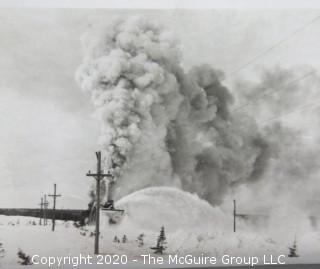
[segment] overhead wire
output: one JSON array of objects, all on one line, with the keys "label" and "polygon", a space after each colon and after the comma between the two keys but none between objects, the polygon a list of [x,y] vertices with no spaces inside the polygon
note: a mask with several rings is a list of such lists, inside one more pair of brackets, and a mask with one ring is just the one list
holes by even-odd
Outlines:
[{"label": "overhead wire", "polygon": [[314,102],[310,102],[297,108],[298,109],[293,109],[283,114],[276,116],[270,118],[262,121],[261,124],[263,125],[270,122],[271,121],[277,120],[295,113],[304,111],[310,108],[312,108],[310,109],[316,108],[320,106],[320,99],[316,99],[318,100]]},{"label": "overhead wire", "polygon": [[[296,35],[304,30],[311,25],[320,20],[320,15],[319,15],[314,18],[298,28],[294,31],[284,38],[278,41],[268,48],[264,50],[242,65],[241,66],[230,73],[229,72],[229,76],[231,76],[236,73],[244,69],[255,62],[259,59],[287,41],[292,37]],[[258,96],[252,100],[233,109],[232,112],[234,112],[242,109],[260,99],[264,96],[276,93],[285,89],[289,86],[294,84],[316,73],[317,71],[318,70],[314,70],[310,72],[308,72],[284,85],[280,86],[277,91],[269,92],[265,92],[260,95],[262,96]]]},{"label": "overhead wire", "polygon": [[231,111],[234,112],[240,110],[252,104],[254,104],[263,97],[277,93],[281,92],[281,91],[286,89],[290,86],[296,84],[296,83],[309,77],[312,75],[316,74],[318,71],[319,70],[315,70],[308,72],[297,78],[296,78],[289,82],[284,85],[283,85],[275,90],[266,92],[264,92],[260,95],[259,95],[255,98],[251,99],[250,101],[235,108]]},{"label": "overhead wire", "polygon": [[276,48],[292,38],[292,37],[301,32],[311,25],[320,20],[320,15],[318,15],[310,21],[305,24],[301,26],[284,38],[278,41],[272,45],[268,48],[264,50],[236,69],[230,72],[228,75],[231,76],[240,71],[244,69],[250,65],[255,62],[262,57],[272,51]]}]

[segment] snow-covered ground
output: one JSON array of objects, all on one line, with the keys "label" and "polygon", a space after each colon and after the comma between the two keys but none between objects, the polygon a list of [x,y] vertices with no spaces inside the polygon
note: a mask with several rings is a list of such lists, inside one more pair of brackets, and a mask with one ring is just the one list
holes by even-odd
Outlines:
[{"label": "snow-covered ground", "polygon": [[[260,256],[264,254],[288,254],[288,245],[293,242],[286,241],[285,237],[273,237],[265,231],[256,229],[241,229],[236,233],[232,233],[232,216],[225,214],[218,208],[214,208],[204,201],[200,199],[195,195],[171,188],[161,187],[155,187],[142,190],[127,196],[118,201],[116,207],[126,210],[123,216],[119,218],[117,224],[109,224],[109,219],[105,212],[101,212],[101,233],[100,252],[104,254],[127,254],[130,260],[135,259],[141,259],[139,255],[150,253],[150,247],[156,246],[156,242],[161,226],[164,226],[167,238],[167,245],[166,254],[175,254],[184,255],[188,254],[199,255],[203,254],[219,257],[226,254],[248,256]],[[72,222],[57,221],[56,231],[52,233],[50,219],[47,226],[39,226],[39,219],[26,217],[0,216],[0,240],[5,250],[4,257],[0,258],[0,265],[16,265],[18,260],[17,253],[19,248],[28,255],[51,256],[77,256],[81,254],[93,254],[93,247],[94,237],[90,234],[94,229],[93,225],[80,228],[75,227]],[[287,263],[310,263],[319,262],[320,244],[320,234],[316,231],[312,231],[299,236],[298,246],[300,257],[293,259],[286,259]],[[113,243],[115,235],[121,240],[124,234],[128,239],[128,243]],[[138,246],[137,238],[142,232],[145,236],[143,246]]]},{"label": "snow-covered ground", "polygon": [[[68,255],[66,254],[76,255],[80,253],[90,253],[92,248],[92,238],[80,235],[80,230],[74,227],[73,228],[73,223],[66,223],[58,221],[55,233],[51,231],[51,223],[48,219],[48,226],[39,226],[39,219],[26,217],[0,216],[0,241],[3,245],[5,252],[3,258],[0,258],[0,265],[12,265],[17,264],[18,260],[17,252],[20,249],[28,255],[32,255],[37,254],[41,256],[56,255]],[[32,225],[33,221],[37,225]]]}]

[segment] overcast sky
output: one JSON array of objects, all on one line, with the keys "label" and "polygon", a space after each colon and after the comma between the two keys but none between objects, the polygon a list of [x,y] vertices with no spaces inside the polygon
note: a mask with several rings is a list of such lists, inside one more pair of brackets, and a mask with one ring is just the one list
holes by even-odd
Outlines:
[{"label": "overcast sky", "polygon": [[187,69],[194,65],[209,63],[214,67],[225,71],[228,85],[232,85],[234,80],[243,79],[255,80],[259,75],[260,70],[278,65],[285,67],[309,65],[319,68],[320,20],[294,36],[247,68],[229,78],[229,74],[275,43],[281,40],[320,14],[319,10],[255,11],[127,11],[67,9],[0,9],[0,32],[1,36],[0,49],[0,121],[1,125],[0,140],[0,207],[36,207],[40,200],[40,195],[53,191],[53,183],[58,183],[58,192],[63,195],[58,201],[58,207],[85,208],[88,202],[88,192],[91,182],[84,174],[95,167],[95,150],[99,149],[97,142],[99,127],[92,115],[93,110],[87,97],[75,83],[74,74],[82,59],[80,38],[87,28],[101,22],[106,23],[116,16],[141,15],[160,22],[173,31],[181,42],[183,57],[183,65]]}]

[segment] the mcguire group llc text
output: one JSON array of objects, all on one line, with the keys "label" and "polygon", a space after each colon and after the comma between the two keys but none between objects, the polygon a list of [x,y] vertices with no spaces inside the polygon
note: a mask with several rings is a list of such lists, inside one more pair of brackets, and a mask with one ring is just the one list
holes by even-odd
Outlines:
[{"label": "the mcguire group llc text", "polygon": [[178,265],[213,265],[217,264],[230,265],[247,265],[251,266],[260,265],[275,265],[279,264],[281,265],[286,264],[285,255],[273,255],[251,256],[234,256],[226,254],[220,257],[212,256],[206,256],[203,254],[199,256],[187,255],[182,256],[175,254],[176,255],[158,256],[153,256],[149,254],[141,255],[143,264],[150,265],[159,265],[163,264]]},{"label": "the mcguire group llc text", "polygon": [[282,265],[286,263],[286,255],[272,255],[268,254],[260,256],[234,256],[226,254],[220,257],[212,256],[207,256],[203,254],[195,256],[193,255],[185,255],[171,254],[160,256],[154,256],[150,254],[143,254],[135,258],[131,258],[125,254],[119,255],[86,255],[80,254],[75,256],[47,256],[33,255],[31,259],[33,264],[38,265],[47,265],[48,267],[55,266],[71,265],[74,267],[82,265],[125,265],[131,263],[138,263],[146,265],[213,265],[217,264],[230,265],[245,265],[249,266],[262,265]]}]

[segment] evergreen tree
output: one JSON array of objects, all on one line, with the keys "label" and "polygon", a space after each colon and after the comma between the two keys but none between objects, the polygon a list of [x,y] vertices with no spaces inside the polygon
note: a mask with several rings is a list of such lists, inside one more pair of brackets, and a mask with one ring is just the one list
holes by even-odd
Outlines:
[{"label": "evergreen tree", "polygon": [[161,244],[166,244],[166,238],[165,233],[164,226],[162,226],[161,229],[159,237],[159,240],[163,243]]},{"label": "evergreen tree", "polygon": [[141,247],[144,245],[144,236],[145,236],[143,233],[141,234],[137,237],[138,246]]},{"label": "evergreen tree", "polygon": [[152,247],[151,249],[155,250],[154,254],[163,254],[163,252],[167,247],[164,245],[167,244],[166,239],[165,233],[164,226],[161,227],[160,235],[158,237],[157,243],[156,247]]},{"label": "evergreen tree", "polygon": [[31,258],[30,256],[25,254],[20,248],[17,254],[20,260],[21,261],[18,261],[19,264],[24,265],[32,265]]},{"label": "evergreen tree", "polygon": [[5,250],[2,243],[0,243],[0,258],[3,258],[5,255]]},{"label": "evergreen tree", "polygon": [[122,243],[127,243],[128,239],[127,241],[127,238],[125,234],[122,239]]},{"label": "evergreen tree", "polygon": [[295,239],[292,247],[289,247],[289,252],[288,257],[299,257],[299,255],[297,253],[297,246],[296,237]]},{"label": "evergreen tree", "polygon": [[115,243],[119,243],[120,241],[117,236],[115,236],[113,242]]}]

